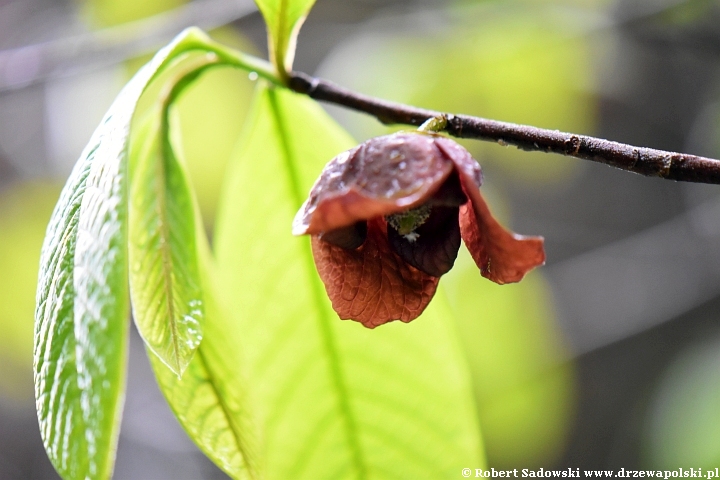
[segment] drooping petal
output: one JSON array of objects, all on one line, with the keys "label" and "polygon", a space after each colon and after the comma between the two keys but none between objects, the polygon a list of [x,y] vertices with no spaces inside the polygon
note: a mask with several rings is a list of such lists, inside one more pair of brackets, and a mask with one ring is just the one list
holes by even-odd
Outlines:
[{"label": "drooping petal", "polygon": [[371,139],[355,148],[339,155],[328,163],[293,222],[293,235],[319,234],[351,225],[358,222],[399,212],[420,205],[438,189],[453,170],[453,165],[435,144],[436,135],[401,132],[395,134]]},{"label": "drooping petal", "polygon": [[460,208],[460,228],[462,237],[475,262],[480,269],[483,276],[496,283],[501,284],[517,282],[521,280],[527,272],[545,263],[545,256],[542,237],[534,236],[524,236],[512,233],[507,230],[498,223],[492,215],[482,197],[477,198]]},{"label": "drooping petal", "polygon": [[362,246],[354,250],[348,250],[323,241],[313,234],[312,241],[313,254],[318,272],[323,282],[334,309],[342,319],[350,319],[358,321],[368,328],[373,328],[393,320],[408,322],[418,317],[430,302],[436,290],[439,278],[431,276],[409,265],[392,250],[388,242],[386,222],[380,217],[368,221],[367,239]]},{"label": "drooping petal", "polygon": [[512,233],[499,224],[490,211],[479,190],[482,179],[480,167],[465,149],[456,143],[446,138],[438,138],[435,143],[455,164],[463,190],[470,201],[460,208],[460,226],[461,236],[483,276],[496,283],[501,284],[519,282],[528,271],[545,263],[544,240],[540,236],[524,236]]}]

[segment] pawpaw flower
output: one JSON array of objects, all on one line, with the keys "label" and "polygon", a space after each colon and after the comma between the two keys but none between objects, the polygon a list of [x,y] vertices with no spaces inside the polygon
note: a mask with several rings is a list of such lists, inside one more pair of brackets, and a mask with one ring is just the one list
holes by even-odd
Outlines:
[{"label": "pawpaw flower", "polygon": [[310,234],[314,260],[333,307],[341,319],[357,320],[370,329],[393,320],[408,322],[418,317],[432,299],[441,276],[449,271],[454,264],[462,238],[480,270],[481,275],[499,284],[520,281],[529,270],[544,263],[543,237],[527,237],[511,233],[501,226],[490,212],[480,192],[482,177],[480,166],[467,150],[449,138],[427,132],[402,132],[371,139],[337,156],[326,165],[293,222],[293,233],[297,235]]}]

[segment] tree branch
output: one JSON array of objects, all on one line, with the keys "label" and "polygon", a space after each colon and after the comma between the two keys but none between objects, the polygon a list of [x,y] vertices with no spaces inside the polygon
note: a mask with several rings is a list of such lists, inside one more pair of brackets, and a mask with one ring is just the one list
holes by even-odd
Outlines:
[{"label": "tree branch", "polygon": [[443,116],[447,117],[447,125],[443,131],[460,138],[471,138],[496,142],[502,145],[512,145],[522,150],[548,152],[589,160],[647,176],[655,176],[671,180],[702,183],[720,184],[720,160],[629,145],[592,137],[463,115],[457,115],[418,108],[375,98],[354,92],[322,79],[316,78],[300,72],[292,72],[289,83],[290,88],[317,100],[335,104],[372,115],[384,124],[405,124],[418,126],[430,118]]}]

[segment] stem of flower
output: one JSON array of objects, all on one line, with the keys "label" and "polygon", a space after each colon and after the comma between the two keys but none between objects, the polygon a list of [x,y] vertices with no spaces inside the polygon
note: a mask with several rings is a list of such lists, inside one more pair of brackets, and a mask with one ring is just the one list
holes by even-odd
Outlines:
[{"label": "stem of flower", "polygon": [[493,141],[503,145],[512,145],[522,150],[555,153],[605,164],[624,170],[648,176],[654,176],[672,180],[701,183],[720,184],[720,160],[623,144],[598,138],[464,115],[457,115],[419,108],[375,98],[352,91],[325,80],[310,76],[301,72],[291,72],[289,84],[290,88],[317,100],[332,103],[369,114],[386,124],[422,125],[436,118],[446,118],[446,123],[440,130],[457,137]]}]

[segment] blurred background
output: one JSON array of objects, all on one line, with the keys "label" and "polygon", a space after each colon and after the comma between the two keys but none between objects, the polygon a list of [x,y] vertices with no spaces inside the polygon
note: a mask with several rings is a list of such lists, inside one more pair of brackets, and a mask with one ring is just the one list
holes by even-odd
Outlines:
[{"label": "blurred background", "polygon": [[[458,326],[471,368],[489,464],[497,468],[716,468],[720,462],[720,186],[685,184],[642,177],[587,162],[477,142],[463,142],[483,165],[486,181],[483,190],[495,212],[517,232],[545,236],[548,264],[519,284],[468,292],[462,289],[464,276],[477,274],[462,251],[456,268],[440,282],[458,313]],[[318,0],[299,38],[295,66],[364,93],[424,107],[597,136],[639,145],[720,158],[720,2],[713,0]],[[43,449],[35,415],[32,379],[33,310],[40,248],[45,227],[64,180],[91,134],[120,88],[151,54],[187,25],[199,25],[219,40],[264,57],[265,27],[251,0],[0,0],[0,479],[57,479]],[[194,446],[175,421],[156,386],[139,337],[132,332],[127,395],[115,479],[181,479],[226,478]],[[253,86],[243,72],[222,69],[206,75],[182,97],[179,109],[186,160],[210,232],[224,169],[243,123]],[[391,130],[371,118],[331,107],[327,108],[359,141]],[[484,311],[462,311],[461,294],[484,298]]]}]

